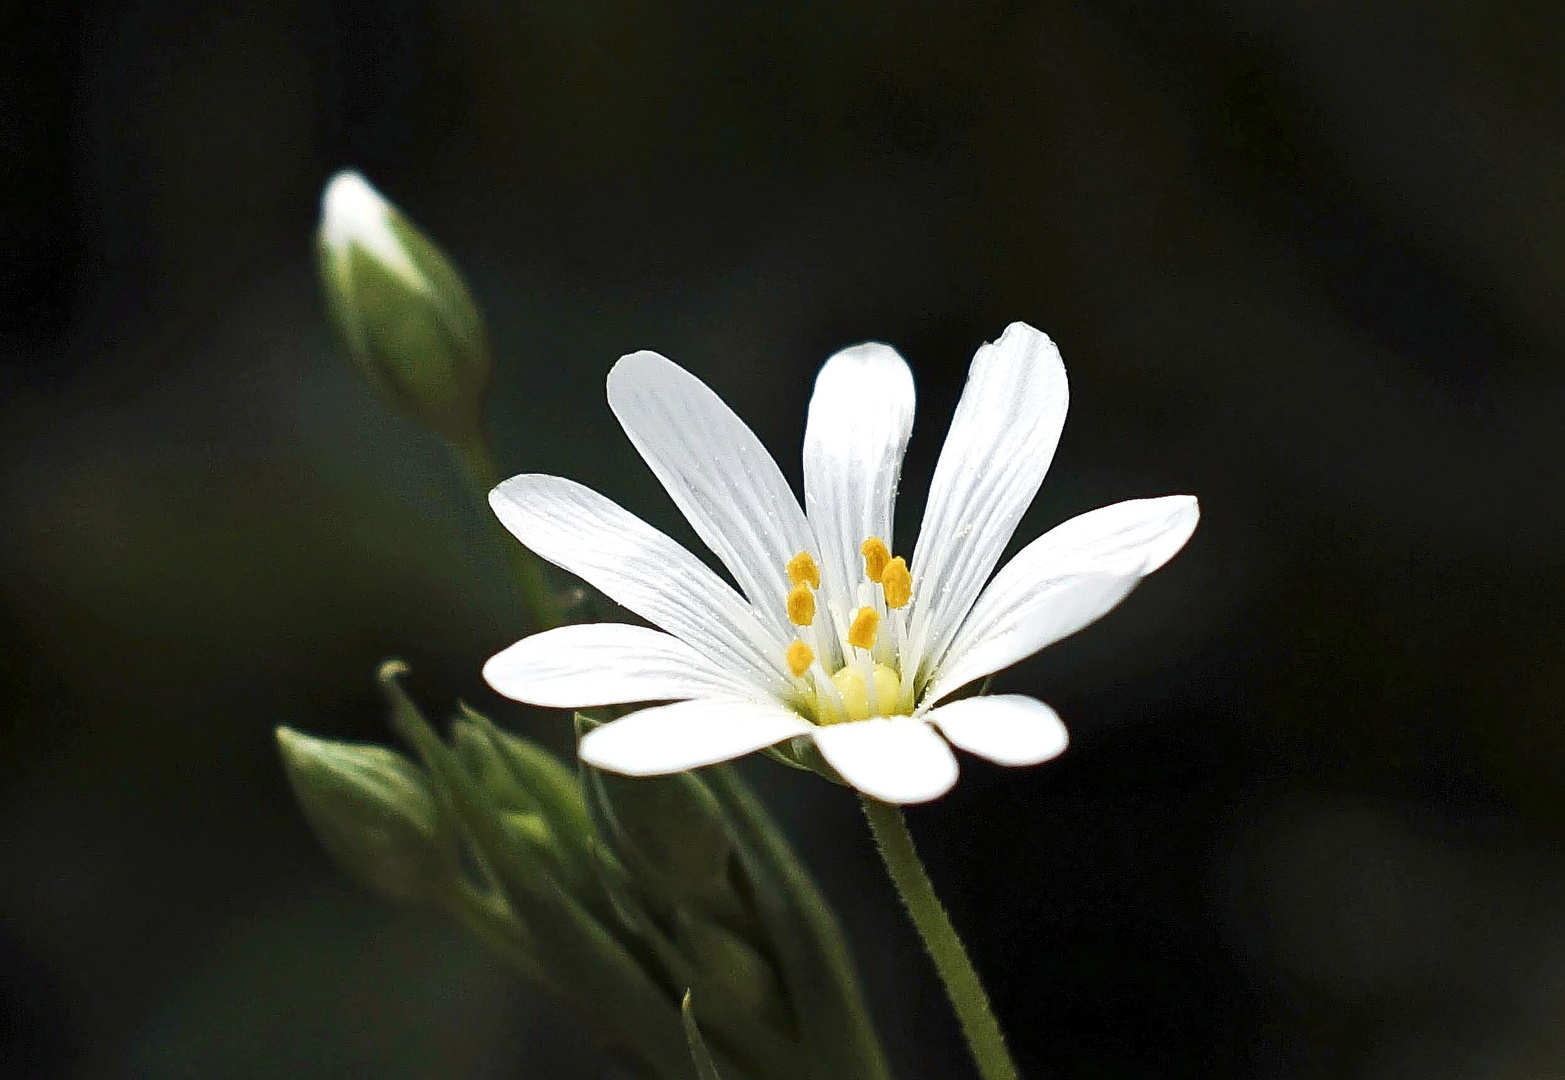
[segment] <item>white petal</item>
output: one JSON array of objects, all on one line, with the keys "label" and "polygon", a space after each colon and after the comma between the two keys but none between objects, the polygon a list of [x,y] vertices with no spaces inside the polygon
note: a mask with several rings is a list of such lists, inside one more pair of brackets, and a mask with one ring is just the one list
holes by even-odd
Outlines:
[{"label": "white petal", "polygon": [[1064,423],[1068,399],[1067,377],[1058,351],[1048,336],[1022,323],[1012,323],[995,343],[982,345],[975,356],[934,475],[912,565],[916,610],[913,640],[922,644],[922,658],[939,657],[995,566],[1048,469]]},{"label": "white petal", "polygon": [[722,561],[754,605],[780,630],[785,630],[786,562],[801,550],[816,551],[811,531],[792,491],[774,461],[754,433],[700,380],[659,354],[643,351],[622,358],[608,374],[608,403],[631,440],[700,537]]},{"label": "white petal", "polygon": [[1026,602],[996,607],[994,611],[976,612],[969,622],[977,627],[968,639],[966,625],[920,699],[925,708],[974,680],[1003,669],[1090,624],[1116,606],[1141,580],[1139,575],[1092,574],[1065,577],[1026,593]]},{"label": "white petal", "polygon": [[872,535],[892,544],[892,513],[899,473],[913,423],[916,393],[908,366],[895,350],[881,343],[865,343],[840,351],[830,358],[818,374],[809,408],[803,455],[805,499],[809,521],[820,546],[827,596],[844,608],[835,615],[845,624],[854,600],[852,591],[864,573],[860,545]]},{"label": "white petal", "polygon": [[1199,521],[1199,501],[1192,495],[1172,495],[1163,497],[1129,500],[1096,509],[1065,521],[1025,547],[1001,573],[1006,574],[1019,563],[1031,563],[1026,576],[1036,576],[1052,568],[1055,573],[1134,572],[1144,576],[1162,567],[1179,552],[1192,535]]},{"label": "white petal", "polygon": [[554,708],[584,708],[630,702],[744,695],[753,690],[744,680],[717,666],[693,647],[662,631],[634,625],[606,623],[565,626],[527,637],[492,657],[483,668],[484,677],[497,692],[516,700]]},{"label": "white petal", "polygon": [[814,726],[779,705],[734,699],[705,699],[660,706],[633,713],[589,732],[582,740],[579,751],[582,760],[598,768],[634,776],[670,774],[735,758],[794,736],[811,733]]},{"label": "white petal", "polygon": [[984,591],[953,638],[945,656],[934,663],[935,678],[923,699],[931,703],[971,681],[1004,668],[1090,624],[1122,600],[1142,577],[1165,564],[1191,536],[1200,516],[1196,498],[1177,495],[1121,502],[1071,518],[1032,542],[1003,567]]},{"label": "white petal", "polygon": [[343,170],[335,174],[322,191],[321,238],[336,259],[347,259],[351,245],[360,245],[413,288],[426,293],[430,291],[430,283],[417,268],[392,226],[393,216],[396,212],[380,193],[357,171]]},{"label": "white petal", "polygon": [[973,696],[935,709],[925,715],[957,747],[1002,765],[1013,766],[1035,765],[1058,756],[1068,745],[1068,734],[1056,711],[1034,698],[1019,695]]},{"label": "white petal", "polygon": [[814,741],[820,752],[845,781],[864,794],[888,803],[913,803],[929,801],[947,792],[956,782],[958,771],[956,760],[949,747],[924,720],[905,717],[869,719],[813,728]]},{"label": "white petal", "polygon": [[764,628],[747,604],[712,570],[676,542],[589,488],[563,478],[525,473],[508,479],[490,492],[490,503],[503,524],[526,546],[542,558],[588,581],[611,599],[696,648],[715,664],[771,692],[785,692],[788,683],[781,661],[787,642]]}]

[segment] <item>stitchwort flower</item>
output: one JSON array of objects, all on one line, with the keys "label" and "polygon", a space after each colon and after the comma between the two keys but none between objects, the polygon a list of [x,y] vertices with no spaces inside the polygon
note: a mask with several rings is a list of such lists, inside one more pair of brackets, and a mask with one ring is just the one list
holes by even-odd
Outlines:
[{"label": "stitchwort flower", "polygon": [[634,775],[671,773],[806,739],[845,782],[881,802],[910,803],[937,798],[954,784],[959,769],[951,745],[1005,765],[1038,764],[1063,752],[1068,737],[1055,711],[1031,697],[1009,694],[951,699],[953,694],[1097,620],[1179,551],[1197,526],[1198,501],[1187,494],[1122,502],[1072,518],[1030,543],[996,574],[994,569],[1052,460],[1067,410],[1067,380],[1059,352],[1045,333],[1016,322],[978,350],[938,462],[911,561],[894,553],[893,505],[916,400],[911,373],[898,352],[879,342],[856,345],[831,356],[816,379],[803,449],[804,507],[756,435],[702,382],[662,356],[644,351],[621,358],[608,377],[608,402],[627,434],[697,533],[732,575],[737,591],[688,550],[604,497],[565,478],[532,474],[514,476],[491,492],[490,504],[511,533],[540,556],[582,578],[656,628],[613,623],[566,626],[526,638],[490,659],[484,675],[497,692],[524,702],[563,709],[664,701],[603,725],[582,739],[581,757],[598,768]]}]

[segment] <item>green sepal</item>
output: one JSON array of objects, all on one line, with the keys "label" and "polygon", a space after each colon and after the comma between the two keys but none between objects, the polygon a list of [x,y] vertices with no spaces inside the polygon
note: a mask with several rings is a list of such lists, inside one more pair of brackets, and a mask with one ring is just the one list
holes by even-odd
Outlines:
[{"label": "green sepal", "polygon": [[435,785],[464,826],[477,856],[512,909],[531,932],[540,967],[556,976],[563,997],[612,1045],[629,1054],[655,1076],[667,1080],[687,1080],[690,1066],[673,1000],[648,975],[640,965],[574,897],[561,889],[528,845],[513,842],[499,822],[499,810],[431,728],[396,680],[407,670],[399,661],[389,661],[381,667],[380,683],[391,707],[392,724],[423,761]]},{"label": "green sepal", "polygon": [[698,1080],[721,1080],[711,1055],[705,1044],[693,1011],[691,991],[687,990],[681,1004],[681,1016],[691,1057],[695,1067]]},{"label": "green sepal", "polygon": [[498,754],[498,760],[508,768],[519,786],[527,791],[550,824],[571,841],[584,847],[590,828],[575,772],[555,755],[537,743],[502,730],[486,717],[464,704],[461,708],[462,718],[477,727],[488,737]]},{"label": "green sepal", "polygon": [[802,763],[797,754],[792,744],[810,741],[802,738],[796,738],[774,746],[763,748],[760,752],[778,763],[798,771],[813,771],[809,766]]},{"label": "green sepal", "polygon": [[797,1039],[795,1020],[775,965],[740,935],[719,924],[704,919],[685,909],[676,914],[673,944],[710,982],[726,988],[734,1008],[757,1017],[791,1041]]},{"label": "green sepal", "polygon": [[636,892],[630,874],[609,847],[602,841],[593,839],[592,847],[597,885],[615,921],[621,926],[639,935],[641,928],[651,924],[652,915],[646,908],[643,900]]},{"label": "green sepal", "polygon": [[405,903],[427,903],[439,898],[451,881],[454,837],[446,825],[423,770],[405,756],[385,747],[320,739],[280,726],[275,734],[287,776],[299,802],[322,845],[351,876],[379,892]]}]

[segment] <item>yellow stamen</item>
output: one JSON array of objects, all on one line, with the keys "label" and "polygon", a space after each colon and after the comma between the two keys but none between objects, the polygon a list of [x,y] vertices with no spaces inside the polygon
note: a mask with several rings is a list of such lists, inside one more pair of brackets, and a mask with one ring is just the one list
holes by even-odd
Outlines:
[{"label": "yellow stamen", "polygon": [[816,611],[815,598],[808,585],[800,583],[789,592],[787,599],[787,612],[791,623],[800,626],[808,626],[813,623]]},{"label": "yellow stamen", "polygon": [[866,574],[871,582],[881,583],[882,575],[891,558],[890,553],[885,543],[877,537],[871,536],[861,544],[861,553],[865,560]]},{"label": "yellow stamen", "polygon": [[861,607],[855,614],[849,627],[847,635],[848,643],[854,647],[868,650],[872,648],[875,642],[880,616],[872,607]]},{"label": "yellow stamen", "polygon": [[800,551],[786,564],[786,571],[791,584],[798,586],[806,584],[813,588],[820,588],[820,575],[818,567],[815,561],[808,551]]},{"label": "yellow stamen", "polygon": [[911,596],[912,580],[905,559],[899,556],[888,561],[880,578],[887,606],[893,609],[900,609],[909,603]]},{"label": "yellow stamen", "polygon": [[786,660],[791,671],[797,677],[802,676],[812,663],[814,659],[813,650],[802,640],[795,639],[786,650]]}]

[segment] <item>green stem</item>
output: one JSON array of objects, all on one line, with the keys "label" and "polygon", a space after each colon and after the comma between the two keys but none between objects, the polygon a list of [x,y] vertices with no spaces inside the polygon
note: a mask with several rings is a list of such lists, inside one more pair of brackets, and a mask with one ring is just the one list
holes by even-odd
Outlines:
[{"label": "green stem", "polygon": [[[503,547],[516,575],[516,582],[539,630],[549,629],[560,624],[558,599],[548,583],[541,561],[512,537],[505,535]],[[451,441],[449,445],[471,493],[486,516],[491,516],[487,495],[503,479],[486,437],[479,430],[469,438]]]},{"label": "green stem", "polygon": [[914,846],[903,815],[897,807],[864,796],[862,804],[883,861],[896,888],[936,968],[957,1016],[982,1080],[1017,1080],[1018,1074],[984,990],[967,953],[934,889]]}]

